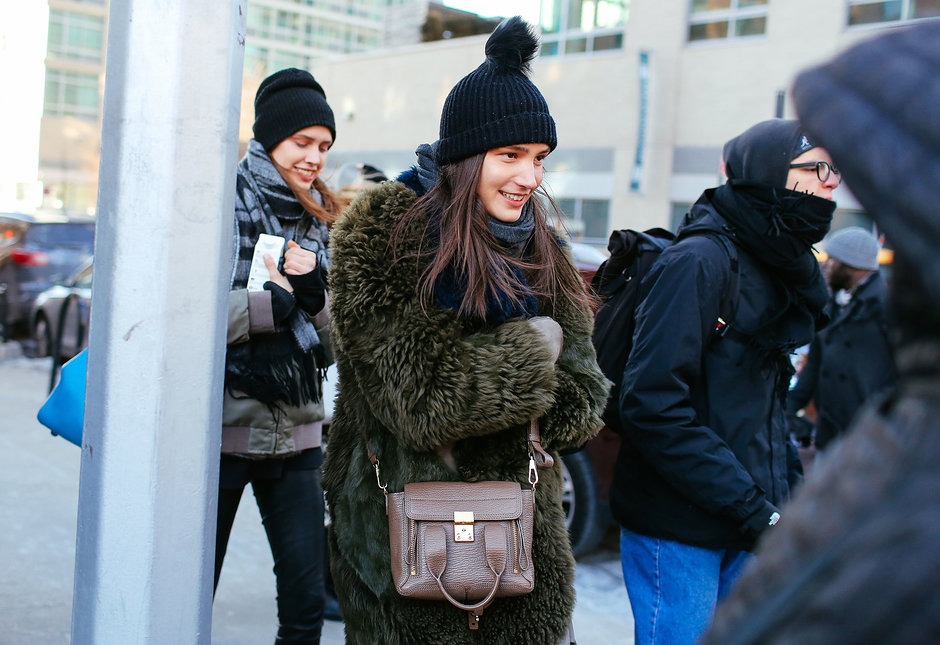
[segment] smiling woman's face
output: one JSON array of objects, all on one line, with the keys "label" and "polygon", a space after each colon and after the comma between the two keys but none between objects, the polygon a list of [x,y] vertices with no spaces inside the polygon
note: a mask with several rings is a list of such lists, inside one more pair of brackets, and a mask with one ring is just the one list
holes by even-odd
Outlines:
[{"label": "smiling woman's face", "polygon": [[271,158],[280,169],[282,175],[291,186],[302,191],[309,190],[314,180],[326,163],[328,151],[332,144],[333,140],[329,129],[323,126],[310,126],[299,131],[280,142],[270,153]]},{"label": "smiling woman's face", "polygon": [[518,144],[488,150],[484,158],[477,189],[477,193],[481,199],[488,214],[501,221],[510,223],[518,220],[522,212],[522,208],[542,182],[543,174],[543,162],[551,150],[547,144]]}]

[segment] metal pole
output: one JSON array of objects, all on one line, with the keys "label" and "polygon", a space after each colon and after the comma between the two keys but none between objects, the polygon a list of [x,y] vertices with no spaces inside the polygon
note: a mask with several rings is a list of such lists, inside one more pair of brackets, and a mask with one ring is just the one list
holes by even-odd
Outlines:
[{"label": "metal pole", "polygon": [[77,645],[189,644],[210,642],[213,567],[227,291],[231,254],[234,189],[246,1],[206,2],[199,0],[122,0],[111,2],[100,174],[86,410],[82,452],[71,642]]}]

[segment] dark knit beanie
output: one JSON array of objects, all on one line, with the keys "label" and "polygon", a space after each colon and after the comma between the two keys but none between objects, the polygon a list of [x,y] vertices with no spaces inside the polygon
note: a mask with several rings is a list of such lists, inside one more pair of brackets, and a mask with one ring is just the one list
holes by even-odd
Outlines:
[{"label": "dark knit beanie", "polygon": [[757,124],[726,143],[723,149],[723,156],[726,177],[730,180],[742,180],[756,182],[777,187],[786,187],[790,161],[816,146],[810,139],[796,120],[772,119]]},{"label": "dark knit beanie", "polygon": [[294,68],[287,68],[274,73],[262,81],[257,91],[254,104],[255,116],[253,127],[254,137],[268,153],[282,141],[298,131],[311,126],[324,126],[330,131],[334,141],[336,137],[333,111],[327,103],[324,90],[309,72]]},{"label": "dark knit beanie", "polygon": [[440,126],[440,139],[438,149],[438,163],[444,164],[460,160],[505,145],[528,143],[545,143],[553,150],[557,144],[555,125],[544,97],[528,77],[530,61],[537,55],[539,41],[529,24],[516,16],[502,22],[489,37],[485,47],[486,60],[475,70],[460,80],[450,92],[444,104]]}]

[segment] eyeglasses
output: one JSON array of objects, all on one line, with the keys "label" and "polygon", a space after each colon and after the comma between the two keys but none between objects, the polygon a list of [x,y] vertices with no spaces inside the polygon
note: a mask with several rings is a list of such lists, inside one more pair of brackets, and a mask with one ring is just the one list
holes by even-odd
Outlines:
[{"label": "eyeglasses", "polygon": [[813,162],[809,162],[793,164],[788,165],[790,169],[800,168],[815,168],[818,179],[822,182],[826,182],[829,178],[831,174],[834,174],[838,182],[841,183],[841,172],[828,162],[824,161],[817,161]]}]

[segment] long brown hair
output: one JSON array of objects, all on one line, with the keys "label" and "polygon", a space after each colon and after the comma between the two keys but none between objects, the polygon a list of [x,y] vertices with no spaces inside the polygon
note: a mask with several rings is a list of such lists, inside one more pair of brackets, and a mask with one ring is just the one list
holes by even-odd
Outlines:
[{"label": "long brown hair", "polygon": [[[342,212],[344,206],[338,198],[329,188],[319,175],[314,179],[311,189],[302,191],[295,188],[292,182],[288,180],[287,174],[289,171],[274,160],[270,153],[268,155],[272,163],[285,182],[306,212],[330,226],[338,219]],[[314,199],[311,190],[315,190],[321,194],[322,205]]]},{"label": "long brown hair", "polygon": [[[526,297],[533,296],[550,305],[559,297],[591,306],[591,300],[579,275],[563,252],[558,239],[547,223],[549,208],[557,214],[557,208],[549,196],[540,189],[530,200],[534,209],[534,230],[520,258],[508,253],[489,230],[487,212],[476,192],[485,154],[480,154],[440,167],[440,181],[432,190],[415,202],[393,229],[390,242],[397,260],[416,254],[429,260],[418,281],[419,302],[425,311],[434,300],[434,286],[446,271],[455,270],[465,287],[458,313],[463,316],[485,319],[487,311],[487,296],[504,295],[513,306],[521,308]],[[411,231],[417,226],[423,232],[417,252],[408,254],[402,251]]]},{"label": "long brown hair", "polygon": [[310,191],[298,191],[291,185],[291,189],[304,209],[313,216],[330,226],[337,220],[342,212],[342,205],[340,201],[318,175],[312,184],[312,188],[321,194],[322,205],[316,201]]}]

